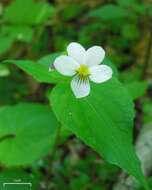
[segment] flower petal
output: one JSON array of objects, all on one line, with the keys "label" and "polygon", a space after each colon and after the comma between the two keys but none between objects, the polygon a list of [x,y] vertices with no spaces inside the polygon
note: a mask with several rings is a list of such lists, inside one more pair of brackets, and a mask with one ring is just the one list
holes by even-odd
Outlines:
[{"label": "flower petal", "polygon": [[112,74],[113,72],[111,68],[109,66],[105,65],[96,65],[98,66],[94,66],[90,68],[90,73],[91,73],[89,77],[91,81],[95,82],[96,83],[101,83],[106,81],[110,79],[111,77],[112,79]]},{"label": "flower petal", "polygon": [[80,98],[88,96],[90,92],[90,87],[89,80],[82,80],[77,76],[76,76],[72,79],[71,83],[71,87],[73,92],[76,97],[76,98]]},{"label": "flower petal", "polygon": [[76,69],[80,66],[79,65],[75,60],[68,56],[59,56],[59,57],[55,59],[54,66],[55,67],[57,71],[66,76],[72,76],[76,73]]},{"label": "flower petal", "polygon": [[84,64],[83,63],[84,56],[86,52],[84,48],[83,49],[83,45],[82,47],[79,43],[73,42],[69,44],[67,48],[68,55],[74,59],[80,64]]},{"label": "flower petal", "polygon": [[84,59],[84,63],[88,65],[89,67],[92,66],[100,64],[103,60],[105,56],[105,52],[104,49],[99,46],[94,46],[90,48],[86,51],[86,53]]}]

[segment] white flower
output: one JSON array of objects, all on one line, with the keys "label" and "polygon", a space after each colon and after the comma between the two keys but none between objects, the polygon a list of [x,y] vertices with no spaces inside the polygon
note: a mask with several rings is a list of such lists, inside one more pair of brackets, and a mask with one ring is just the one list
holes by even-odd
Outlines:
[{"label": "white flower", "polygon": [[90,86],[89,79],[94,82],[96,83],[100,83],[104,82],[108,80],[112,77],[112,70],[109,66],[105,65],[99,65],[103,60],[105,56],[105,52],[102,48],[98,46],[94,46],[90,48],[86,51],[80,44],[74,42],[69,44],[67,48],[68,56],[64,55],[60,56],[59,57],[55,59],[54,66],[58,72],[59,72],[63,75],[68,76],[74,76],[71,82],[71,87],[73,92],[76,97],[77,98],[81,98],[89,95],[90,91]]}]

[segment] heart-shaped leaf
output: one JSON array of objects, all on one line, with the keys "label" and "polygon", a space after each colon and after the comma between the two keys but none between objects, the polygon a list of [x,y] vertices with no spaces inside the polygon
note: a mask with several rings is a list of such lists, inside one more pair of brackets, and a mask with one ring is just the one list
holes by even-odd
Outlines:
[{"label": "heart-shaped leaf", "polygon": [[71,91],[69,83],[62,83],[57,85],[52,92],[50,99],[51,104],[56,115],[58,119],[63,125],[69,129],[87,144],[97,151],[105,160],[122,168],[141,182],[143,186],[147,187],[146,186],[145,180],[141,170],[139,161],[135,153],[132,143],[132,134],[134,114],[134,106],[131,98],[128,92],[122,85],[114,76],[111,80],[102,84],[91,84],[91,92],[89,96],[81,99],[76,99]]},{"label": "heart-shaped leaf", "polygon": [[54,144],[56,133],[58,127],[58,123],[54,115],[51,111],[51,109],[47,106],[42,105],[38,104],[31,104],[24,103],[14,106],[6,106],[0,108],[0,163],[7,166],[13,166],[24,165],[29,164],[47,154]]},{"label": "heart-shaped leaf", "polygon": [[[6,60],[5,63],[10,63],[14,64],[24,71],[30,75],[35,79],[40,82],[49,83],[57,83],[61,81],[65,80],[65,77],[61,75],[55,70],[49,71],[49,67],[48,65],[44,63],[43,65],[42,62],[36,62],[28,60]],[[50,63],[51,65],[51,62]]]}]

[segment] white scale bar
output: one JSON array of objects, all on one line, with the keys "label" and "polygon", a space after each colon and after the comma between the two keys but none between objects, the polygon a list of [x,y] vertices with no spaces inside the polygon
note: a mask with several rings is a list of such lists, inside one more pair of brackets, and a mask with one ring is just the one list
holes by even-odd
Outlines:
[{"label": "white scale bar", "polygon": [[29,185],[31,189],[32,185],[32,183],[3,183],[3,187],[6,187],[6,185]]}]

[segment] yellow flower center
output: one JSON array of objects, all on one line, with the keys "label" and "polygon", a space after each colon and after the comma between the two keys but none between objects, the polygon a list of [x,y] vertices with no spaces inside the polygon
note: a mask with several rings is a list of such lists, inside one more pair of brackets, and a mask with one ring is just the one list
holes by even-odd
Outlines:
[{"label": "yellow flower center", "polygon": [[84,80],[85,79],[90,75],[89,69],[87,65],[83,64],[80,65],[80,66],[76,71],[80,78]]}]

